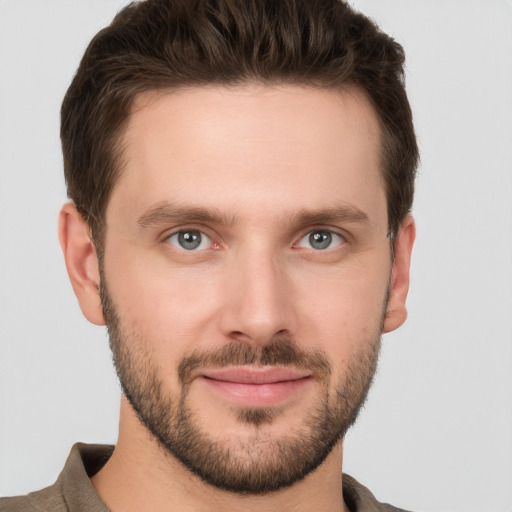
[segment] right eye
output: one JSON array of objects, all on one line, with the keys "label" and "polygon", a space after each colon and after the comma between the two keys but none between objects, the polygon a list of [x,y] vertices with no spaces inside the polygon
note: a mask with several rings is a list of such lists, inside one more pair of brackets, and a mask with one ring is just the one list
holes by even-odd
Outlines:
[{"label": "right eye", "polygon": [[210,248],[212,244],[212,240],[202,232],[198,230],[181,230],[170,235],[167,239],[168,243],[169,243],[178,249],[188,251],[198,251]]}]

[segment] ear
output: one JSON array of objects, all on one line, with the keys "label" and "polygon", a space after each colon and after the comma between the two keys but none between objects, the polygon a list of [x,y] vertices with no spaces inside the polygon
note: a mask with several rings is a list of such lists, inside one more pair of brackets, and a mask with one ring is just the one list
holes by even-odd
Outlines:
[{"label": "ear", "polygon": [[386,316],[384,323],[384,332],[390,332],[398,328],[405,322],[407,315],[406,302],[409,286],[411,255],[416,232],[414,220],[411,215],[407,215],[399,229],[395,241],[395,251],[390,283],[390,295],[387,307]]},{"label": "ear", "polygon": [[91,238],[90,228],[76,208],[73,203],[67,203],[62,208],[59,215],[59,238],[65,261],[68,274],[74,291],[84,316],[92,323],[98,325],[105,325],[99,293],[100,275],[96,250]]}]

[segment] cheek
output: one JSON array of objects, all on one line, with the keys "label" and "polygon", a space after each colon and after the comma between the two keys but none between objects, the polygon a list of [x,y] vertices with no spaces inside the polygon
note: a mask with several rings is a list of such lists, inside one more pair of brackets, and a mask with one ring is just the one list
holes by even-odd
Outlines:
[{"label": "cheek", "polygon": [[316,342],[329,356],[334,364],[343,365],[364,343],[375,340],[380,336],[387,294],[390,265],[382,262],[387,262],[385,254],[383,260],[375,259],[370,264],[357,268],[341,268],[322,275],[316,274],[302,280],[301,290],[297,290],[297,301],[303,330],[300,337],[305,343]]},{"label": "cheek", "polygon": [[122,251],[116,249],[115,244],[111,244],[110,252],[106,253],[105,268],[109,290],[119,315],[123,320],[124,325],[133,332],[137,332],[141,338],[150,341],[155,350],[163,349],[172,346],[174,351],[181,353],[190,348],[185,346],[185,342],[192,337],[199,342],[199,333],[206,331],[210,320],[214,315],[214,307],[218,301],[217,292],[221,287],[216,281],[215,273],[188,267],[171,267],[165,259],[147,255],[144,251],[124,247]]}]

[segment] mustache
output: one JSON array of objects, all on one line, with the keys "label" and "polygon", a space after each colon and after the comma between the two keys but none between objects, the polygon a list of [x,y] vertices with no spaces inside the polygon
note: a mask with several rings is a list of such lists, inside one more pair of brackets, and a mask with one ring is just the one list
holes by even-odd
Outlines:
[{"label": "mustache", "polygon": [[182,386],[191,383],[193,372],[199,368],[220,368],[230,366],[258,365],[263,366],[290,366],[295,368],[308,370],[312,372],[314,377],[321,379],[328,377],[331,373],[331,366],[325,353],[317,349],[302,349],[291,339],[273,341],[262,347],[255,347],[245,342],[231,342],[216,350],[201,352],[196,350],[182,359],[178,367],[178,376]]}]

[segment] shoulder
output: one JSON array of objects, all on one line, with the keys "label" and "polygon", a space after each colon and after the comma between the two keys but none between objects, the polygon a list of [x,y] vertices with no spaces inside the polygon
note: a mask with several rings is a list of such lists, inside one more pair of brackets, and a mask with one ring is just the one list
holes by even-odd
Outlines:
[{"label": "shoulder", "polygon": [[69,512],[62,494],[54,485],[33,493],[23,496],[0,498],[0,512],[44,512],[48,511],[55,512]]},{"label": "shoulder", "polygon": [[107,445],[89,445],[77,442],[72,448],[65,465],[56,482],[51,486],[23,496],[0,498],[0,512],[68,512],[72,510],[76,512],[80,511],[95,512],[108,512],[108,510],[97,494],[90,481],[89,476],[95,474],[109,458],[113,451],[113,446]]},{"label": "shoulder", "polygon": [[395,507],[389,504],[379,502],[369,489],[347,474],[343,474],[343,492],[344,498],[351,512],[408,512],[407,510]]}]

